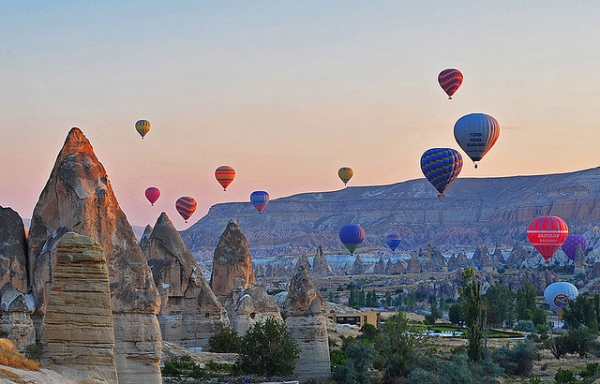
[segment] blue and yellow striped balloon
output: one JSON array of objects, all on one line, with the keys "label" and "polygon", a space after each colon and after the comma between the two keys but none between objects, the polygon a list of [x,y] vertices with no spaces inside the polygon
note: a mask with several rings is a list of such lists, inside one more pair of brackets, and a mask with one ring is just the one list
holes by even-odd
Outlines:
[{"label": "blue and yellow striped balloon", "polygon": [[451,148],[433,148],[426,151],[422,156],[420,162],[422,171],[427,179],[439,192],[438,197],[443,198],[445,191],[448,187],[459,175],[463,165],[462,157],[459,152]]},{"label": "blue and yellow striped balloon", "polygon": [[135,129],[141,136],[143,140],[144,137],[149,131],[151,127],[151,123],[147,120],[140,120],[135,123]]}]

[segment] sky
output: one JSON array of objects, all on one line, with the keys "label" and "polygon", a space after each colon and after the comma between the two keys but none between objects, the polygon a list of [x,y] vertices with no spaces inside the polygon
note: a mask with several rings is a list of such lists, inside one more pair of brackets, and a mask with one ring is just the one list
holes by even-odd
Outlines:
[{"label": "sky", "polygon": [[[596,1],[378,1],[27,1],[0,0],[0,206],[14,208],[23,218],[30,218],[70,127],[81,127],[106,170],[120,205],[133,226],[153,225],[163,210],[181,231],[203,217],[211,206],[225,202],[246,202],[253,190],[267,190],[272,200],[305,192],[330,191],[344,188],[336,173],[344,165],[355,170],[349,186],[386,185],[423,177],[418,160],[429,147],[450,147],[460,150],[466,162],[459,177],[492,177],[569,172],[599,166],[600,56],[600,4]],[[475,169],[453,138],[453,125],[460,117],[473,112],[487,113],[497,119],[502,130],[496,144]],[[445,68],[460,68],[465,79],[451,101],[437,83],[437,75]],[[175,200],[183,195],[195,197],[199,207],[187,225],[175,210]],[[225,193],[216,181],[213,171],[222,164],[234,167],[237,177]],[[156,185],[162,194],[153,208],[144,197],[145,188]],[[143,140],[133,126],[139,119],[148,119],[153,127]]]}]

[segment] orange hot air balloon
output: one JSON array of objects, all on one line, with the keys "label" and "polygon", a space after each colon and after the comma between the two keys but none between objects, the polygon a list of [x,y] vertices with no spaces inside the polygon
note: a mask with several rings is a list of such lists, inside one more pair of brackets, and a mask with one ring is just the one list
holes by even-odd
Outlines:
[{"label": "orange hot air balloon", "polygon": [[145,190],[145,196],[152,206],[157,201],[160,196],[160,191],[158,188],[154,187],[150,187]]},{"label": "orange hot air balloon", "polygon": [[338,170],[338,175],[339,177],[346,186],[348,182],[353,176],[353,171],[351,168],[347,167],[343,167]]},{"label": "orange hot air balloon", "polygon": [[192,216],[195,211],[197,207],[197,203],[195,199],[191,197],[180,197],[176,202],[176,209],[182,217],[186,224],[188,219]]},{"label": "orange hot air balloon", "polygon": [[226,188],[231,184],[235,177],[235,171],[232,167],[228,166],[221,166],[216,169],[215,174],[216,179],[223,188],[223,191],[226,191]]},{"label": "orange hot air balloon", "polygon": [[532,220],[529,225],[527,231],[528,238],[531,243],[539,252],[547,264],[554,254],[562,245],[568,237],[568,227],[565,221],[556,216],[541,216]]},{"label": "orange hot air balloon", "polygon": [[147,120],[140,120],[135,123],[135,128],[142,138],[142,140],[149,131],[151,127],[151,123]]}]

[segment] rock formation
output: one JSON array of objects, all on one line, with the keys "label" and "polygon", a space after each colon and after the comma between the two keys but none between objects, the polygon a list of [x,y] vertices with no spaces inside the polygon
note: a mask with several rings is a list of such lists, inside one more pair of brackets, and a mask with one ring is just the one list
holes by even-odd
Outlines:
[{"label": "rock formation", "polygon": [[90,237],[99,243],[104,251],[109,271],[115,343],[115,358],[119,382],[125,383],[161,383],[160,369],[161,339],[160,330],[156,315],[160,307],[160,300],[149,266],[138,244],[133,231],[116,199],[104,168],[95,155],[91,145],[79,128],[73,128],[69,133],[63,147],[58,155],[48,181],[42,192],[34,210],[29,233],[29,251],[28,268],[33,294],[37,299],[34,320],[39,339],[42,335],[47,304],[45,300],[49,283],[47,270],[54,261],[43,258],[46,244],[58,229],[71,231]]},{"label": "rock formation", "polygon": [[298,262],[298,267],[301,266],[305,267],[308,270],[310,270],[311,266],[310,267],[310,262],[306,253],[303,253],[300,258]]},{"label": "rock formation", "polygon": [[219,301],[224,305],[229,317],[231,328],[242,335],[255,323],[271,317],[282,321],[279,307],[263,288],[255,285],[256,281],[252,266],[252,261],[247,240],[236,221],[231,219],[223,233],[215,250],[210,285]]},{"label": "rock formation", "polygon": [[212,275],[211,275],[210,286],[220,302],[224,303],[232,300],[232,296],[234,289],[241,287],[245,289],[251,284],[255,284],[256,280],[253,270],[251,256],[248,247],[248,242],[235,219],[230,220],[220,238],[214,254]]},{"label": "rock formation", "polygon": [[334,275],[331,268],[327,262],[326,258],[324,257],[323,250],[322,246],[318,246],[316,254],[313,260],[312,269],[312,274],[317,277],[325,277]]},{"label": "rock formation", "polygon": [[355,260],[353,264],[352,269],[350,274],[355,275],[361,275],[365,273],[366,269],[364,264],[361,258],[360,259],[360,255],[356,255]]},{"label": "rock formation", "polygon": [[28,288],[27,263],[26,259],[27,251],[27,244],[24,226],[21,217],[13,209],[0,207],[0,328],[9,334],[9,336],[18,347],[23,347],[35,342],[35,334],[30,314],[34,311],[33,297],[27,294]]},{"label": "rock formation", "polygon": [[46,351],[48,360],[59,373],[68,373],[68,377],[77,377],[78,382],[90,382],[117,383],[117,375],[114,350],[115,346],[108,270],[103,251],[99,243],[88,237],[71,232],[67,232],[59,238],[54,248],[50,251],[53,255],[46,308],[45,325],[43,340],[47,345]]},{"label": "rock formation", "polygon": [[284,307],[287,314],[286,325],[292,337],[298,341],[301,351],[295,370],[299,380],[303,382],[309,379],[326,380],[331,375],[325,305],[324,301],[319,293],[318,288],[309,275],[307,269],[300,266],[297,273],[292,279]]},{"label": "rock formation", "polygon": [[208,339],[214,334],[229,326],[229,321],[224,307],[217,299],[201,272],[200,268],[166,213],[162,212],[148,237],[144,234],[142,239],[146,238],[144,249],[144,253],[152,270],[155,284],[158,288],[161,298],[161,307],[158,318],[161,329],[163,340],[176,342],[185,347],[199,347],[204,348],[208,346]]}]

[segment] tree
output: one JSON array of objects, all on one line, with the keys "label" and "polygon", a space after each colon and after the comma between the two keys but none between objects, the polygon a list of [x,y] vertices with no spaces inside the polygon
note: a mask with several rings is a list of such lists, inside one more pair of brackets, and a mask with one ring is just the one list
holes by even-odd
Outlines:
[{"label": "tree", "polygon": [[575,301],[570,301],[568,306],[563,310],[563,319],[567,322],[569,329],[574,328],[576,329],[583,325],[590,329],[593,333],[598,333],[598,316],[596,308],[596,302],[595,298],[590,297],[583,295],[579,295]]},{"label": "tree", "polygon": [[416,298],[416,294],[414,292],[410,292],[406,297],[405,299],[405,303],[407,307],[410,311],[413,311],[415,309],[417,300]]},{"label": "tree", "polygon": [[238,335],[236,331],[229,328],[225,328],[220,332],[213,335],[209,338],[208,342],[211,352],[228,353],[239,353],[241,349],[242,338]]},{"label": "tree", "polygon": [[504,327],[505,326],[511,327],[514,322],[514,308],[515,294],[500,284],[494,284],[489,287],[484,297],[489,304],[489,314],[488,312],[489,322],[493,324],[497,324]]},{"label": "tree", "polygon": [[238,359],[237,364],[241,372],[252,374],[257,374],[269,376],[277,375],[284,376],[292,374],[295,367],[295,362],[299,356],[300,350],[297,343],[291,336],[284,325],[272,318],[268,318],[265,322],[254,323],[242,339],[242,347]]},{"label": "tree", "polygon": [[463,324],[465,320],[461,302],[456,302],[451,304],[448,310],[448,314],[449,320],[452,324],[458,325],[462,325]]},{"label": "tree", "polygon": [[483,347],[482,343],[483,329],[483,305],[481,293],[482,287],[482,283],[478,278],[476,271],[472,268],[465,268],[462,273],[462,281],[459,290],[459,295],[461,299],[463,311],[465,318],[465,324],[467,328],[468,348],[468,356],[471,361],[477,362],[483,358]]},{"label": "tree", "polygon": [[409,332],[408,320],[406,316],[403,312],[397,312],[396,314],[387,319],[380,329],[380,355],[384,357],[384,375],[383,379],[384,383],[389,383],[393,382],[394,378],[406,376],[410,373],[417,356],[416,349],[418,341],[417,337]]},{"label": "tree", "polygon": [[372,382],[369,374],[369,369],[372,367],[373,361],[376,355],[376,351],[371,343],[358,340],[356,340],[345,349],[345,362],[335,370],[332,376],[336,383],[345,384],[368,384]]},{"label": "tree", "polygon": [[533,320],[534,313],[536,306],[537,291],[534,284],[529,281],[526,281],[523,287],[519,288],[516,295],[516,304],[517,320]]}]

